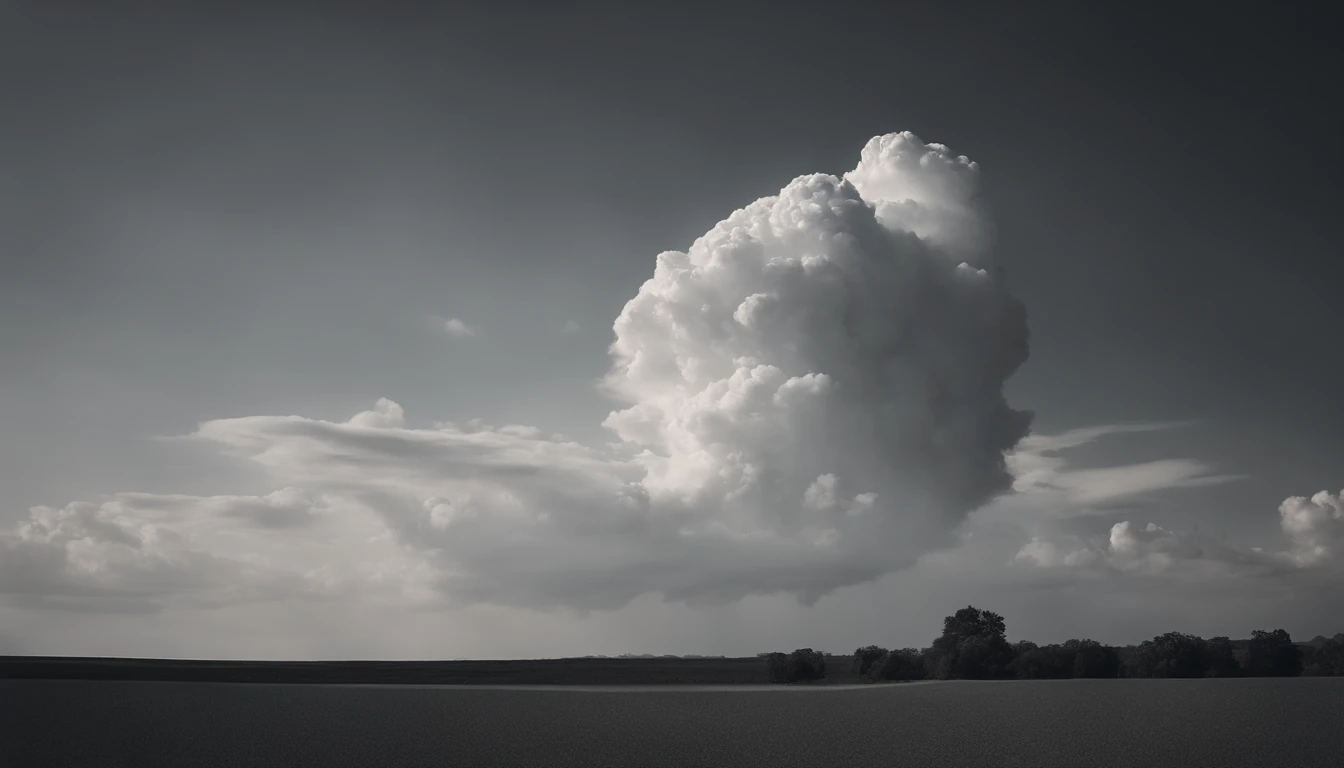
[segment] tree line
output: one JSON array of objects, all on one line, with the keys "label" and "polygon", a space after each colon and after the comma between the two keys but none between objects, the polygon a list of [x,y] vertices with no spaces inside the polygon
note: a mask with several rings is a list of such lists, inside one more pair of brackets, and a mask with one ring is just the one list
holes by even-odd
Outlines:
[{"label": "tree line", "polygon": [[[1088,639],[1072,639],[1060,644],[1039,645],[1029,641],[1008,642],[1003,616],[969,606],[944,619],[943,633],[926,648],[889,649],[874,645],[858,648],[853,655],[851,672],[868,682],[963,679],[1171,678],[1262,676],[1344,676],[1344,632],[1331,638],[1315,637],[1305,650],[1283,629],[1253,631],[1249,640],[1234,641],[1227,637],[1206,638],[1172,631],[1134,645],[1116,647]],[[791,682],[820,679],[826,676],[825,654],[806,647],[789,653],[763,653],[771,682]]]}]

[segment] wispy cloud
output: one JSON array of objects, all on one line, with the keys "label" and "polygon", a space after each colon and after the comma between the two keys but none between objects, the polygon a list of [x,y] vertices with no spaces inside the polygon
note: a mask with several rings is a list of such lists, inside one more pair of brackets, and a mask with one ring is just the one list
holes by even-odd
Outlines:
[{"label": "wispy cloud", "polygon": [[1075,515],[1085,507],[1093,507],[1171,489],[1204,487],[1240,479],[1240,475],[1215,473],[1208,463],[1192,458],[1171,458],[1098,468],[1073,468],[1061,453],[1083,446],[1110,435],[1159,431],[1186,426],[1191,422],[1151,422],[1145,423],[1102,425],[1072,430],[1054,435],[1034,434],[1027,437],[1005,458],[1014,476],[1014,490],[1021,494],[1049,497]]},{"label": "wispy cloud", "polygon": [[1162,491],[1209,486],[1239,479],[1240,475],[1214,473],[1210,464],[1192,459],[1163,459],[1111,467],[1076,469],[1068,465],[1067,451],[1113,434],[1158,431],[1183,426],[1188,422],[1096,426],[1053,435],[1032,435],[1007,460],[1015,472],[1018,496],[1001,506],[1006,511],[1029,511],[1019,519],[1033,536],[1013,557],[1011,565],[1054,571],[1070,571],[1080,575],[1106,573],[1180,579],[1203,579],[1272,574],[1327,564],[1344,534],[1344,500],[1324,491],[1312,497],[1290,497],[1279,506],[1280,524],[1289,545],[1287,549],[1236,548],[1193,531],[1169,529],[1153,522],[1116,521],[1107,531],[1088,536],[1062,531],[1059,521],[1126,506]]},{"label": "wispy cloud", "polygon": [[479,333],[479,328],[469,324],[462,320],[457,318],[449,318],[443,321],[443,330],[451,336],[458,338],[476,337]]}]

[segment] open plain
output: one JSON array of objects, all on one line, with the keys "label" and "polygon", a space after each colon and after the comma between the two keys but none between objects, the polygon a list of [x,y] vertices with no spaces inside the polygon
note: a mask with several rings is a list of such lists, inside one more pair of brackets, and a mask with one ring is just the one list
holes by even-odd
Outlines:
[{"label": "open plain", "polygon": [[364,766],[869,766],[1337,766],[1344,747],[1344,678],[1265,679],[948,682],[862,686],[460,686],[259,684],[0,679],[0,752],[8,766]]}]

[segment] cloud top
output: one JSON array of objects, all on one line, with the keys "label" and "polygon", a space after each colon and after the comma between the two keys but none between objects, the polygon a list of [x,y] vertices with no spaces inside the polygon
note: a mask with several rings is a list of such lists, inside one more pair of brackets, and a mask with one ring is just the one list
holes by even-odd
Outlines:
[{"label": "cloud top", "polygon": [[843,177],[872,205],[879,220],[890,229],[910,232],[955,255],[972,259],[984,259],[992,229],[978,202],[980,166],[963,155],[955,155],[945,144],[925,143],[912,132],[900,132],[874,137],[864,146],[858,166]]}]

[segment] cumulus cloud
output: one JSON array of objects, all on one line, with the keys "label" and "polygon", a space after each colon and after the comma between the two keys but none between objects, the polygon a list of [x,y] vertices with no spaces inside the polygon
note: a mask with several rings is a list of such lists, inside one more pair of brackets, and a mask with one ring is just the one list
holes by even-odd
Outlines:
[{"label": "cumulus cloud", "polygon": [[443,321],[443,329],[450,335],[454,337],[461,338],[473,337],[478,335],[479,331],[478,327],[469,324],[457,318],[449,318]]},{"label": "cumulus cloud", "polygon": [[1097,552],[1084,546],[1066,550],[1054,541],[1034,536],[1031,541],[1024,545],[1014,558],[1015,562],[1029,563],[1039,568],[1074,567],[1091,565],[1100,558]]},{"label": "cumulus cloud", "polygon": [[1286,550],[1268,550],[1262,547],[1239,549],[1191,531],[1172,530],[1150,522],[1142,526],[1127,520],[1114,523],[1104,537],[1087,538],[1078,536],[1034,537],[1018,551],[1012,563],[1043,569],[1101,570],[1142,575],[1190,576],[1204,578],[1273,574],[1331,564],[1334,553],[1332,545],[1340,540],[1344,522],[1340,497],[1322,491],[1311,498],[1291,497],[1280,505],[1281,526],[1291,546]]},{"label": "cumulus cloud", "polygon": [[979,165],[963,155],[955,155],[946,145],[923,142],[912,133],[903,132],[874,137],[863,148],[859,165],[843,177],[867,200],[872,201],[879,220],[892,229],[907,231],[936,242],[951,253],[977,261],[984,256],[991,228],[978,203]]},{"label": "cumulus cloud", "polygon": [[37,601],[76,602],[101,597],[108,608],[141,609],[154,604],[165,595],[173,593],[206,600],[262,599],[281,586],[287,589],[299,586],[292,572],[267,566],[261,553],[267,540],[280,541],[287,551],[296,539],[275,537],[281,529],[307,528],[314,519],[316,503],[296,488],[286,488],[264,496],[197,497],[178,495],[122,494],[100,504],[77,502],[59,508],[36,506],[13,530],[0,535],[0,591]]},{"label": "cumulus cloud", "polygon": [[1192,532],[1173,531],[1150,522],[1141,527],[1129,521],[1121,521],[1112,526],[1106,540],[1105,562],[1118,570],[1152,573],[1164,573],[1185,564],[1196,563],[1217,567],[1250,569],[1272,567],[1273,563],[1249,553],[1242,553]]},{"label": "cumulus cloud", "polygon": [[818,477],[804,492],[803,503],[806,507],[819,511],[833,508],[836,503],[836,477],[832,474],[826,474]]},{"label": "cumulus cloud", "polygon": [[1288,548],[1238,548],[1194,531],[1177,530],[1152,522],[1120,521],[1089,536],[1067,531],[1104,514],[1150,500],[1153,495],[1235,481],[1242,476],[1214,472],[1210,465],[1193,459],[1177,458],[1101,467],[1074,467],[1068,452],[1109,436],[1160,431],[1183,427],[1183,422],[1099,425],[1055,434],[1033,434],[1022,440],[1006,459],[1015,476],[1015,495],[983,510],[984,518],[1015,526],[1028,539],[1011,559],[1010,565],[1029,570],[1073,573],[1077,576],[1099,575],[1201,579],[1275,574],[1328,564],[1344,531],[1340,498],[1323,491],[1310,498],[1292,497],[1280,504],[1279,513]]},{"label": "cumulus cloud", "polygon": [[1320,491],[1309,498],[1300,496],[1289,497],[1282,502],[1279,508],[1282,527],[1294,546],[1288,555],[1296,562],[1303,565],[1313,565],[1324,561],[1336,555],[1338,545],[1344,538],[1344,491],[1333,495],[1327,491]]},{"label": "cumulus cloud", "polygon": [[384,520],[364,505],[340,497],[314,496],[291,486],[262,496],[199,496],[135,493],[116,494],[99,503],[76,502],[61,508],[35,506],[12,530],[0,533],[0,592],[31,604],[69,606],[107,611],[147,611],[172,606],[202,607],[283,599],[325,600],[364,596],[389,604],[416,604],[437,598],[437,570],[421,550],[398,543]]},{"label": "cumulus cloud", "polygon": [[1205,581],[1209,579],[1278,574],[1290,569],[1284,557],[1255,550],[1240,550],[1195,532],[1171,530],[1150,522],[1142,526],[1128,520],[1113,524],[1106,535],[1090,540],[1072,536],[1055,539],[1035,537],[1019,551],[1013,562],[1043,569],[1068,569],[1085,573],[1090,572],[1143,577],[1157,577]]},{"label": "cumulus cloud", "polygon": [[[727,601],[754,593],[786,592],[805,600],[906,566],[924,552],[953,544],[952,532],[972,510],[1013,487],[1005,454],[1027,434],[1030,414],[1008,407],[1002,386],[1027,356],[1026,311],[1004,288],[987,249],[989,229],[976,201],[979,166],[945,147],[904,132],[875,138],[864,147],[857,167],[845,175],[800,175],[778,192],[732,213],[685,250],[658,254],[652,275],[617,316],[604,389],[620,403],[603,423],[621,440],[615,448],[594,448],[550,437],[531,427],[441,424],[432,429],[407,429],[402,407],[388,399],[343,423],[288,416],[257,416],[204,422],[193,437],[268,471],[277,483],[318,494],[346,516],[346,529],[331,529],[333,552],[381,546],[375,566],[449,598],[509,604],[615,608],[647,592],[685,601]],[[51,545],[69,554],[71,540],[113,541],[140,554],[160,551],[129,535],[159,501],[119,499],[118,513],[87,511],[84,531],[100,531]],[[309,590],[351,588],[361,557],[325,561],[318,555],[302,569],[268,563]],[[210,510],[233,503],[196,499],[187,518],[262,530],[263,511],[222,516]],[[175,557],[211,556],[234,568],[241,556],[198,538],[172,551]],[[456,318],[442,324],[453,336],[472,336],[477,330]],[[29,539],[9,534],[6,546],[27,547]]]},{"label": "cumulus cloud", "polygon": [[[658,254],[652,274],[616,318],[604,388],[619,404],[603,422],[618,442],[589,447],[526,425],[438,422],[431,428],[409,428],[402,406],[386,397],[343,422],[282,415],[206,420],[190,437],[266,472],[278,490],[261,496],[121,493],[98,502],[36,507],[0,536],[0,592],[22,600],[116,610],[375,595],[381,604],[467,602],[587,609],[619,608],[646,594],[695,604],[786,592],[807,603],[839,587],[873,580],[958,543],[956,532],[977,509],[980,523],[1019,524],[1031,537],[1011,558],[1017,573],[1205,577],[1313,568],[1331,562],[1344,534],[1340,495],[1287,498],[1279,508],[1287,551],[1239,550],[1188,532],[1122,521],[1092,536],[1061,533],[1059,521],[1163,492],[1235,480],[1192,458],[1171,458],[1107,467],[1075,467],[1067,452],[1111,435],[1173,429],[1177,424],[1110,425],[1028,436],[1029,414],[1009,407],[1002,387],[1027,355],[1026,311],[1005,289],[988,248],[990,229],[977,201],[978,165],[946,148],[904,133],[873,138],[850,173],[801,175],[775,194],[734,212],[684,250]],[[451,336],[474,336],[479,330],[458,319],[433,318]]]},{"label": "cumulus cloud", "polygon": [[[957,226],[937,227],[938,216],[965,217],[975,174],[944,179],[957,165],[940,145],[923,145],[910,133],[869,142],[859,167],[844,179],[824,175],[800,176],[779,193],[739,210],[693,244],[689,251],[662,253],[653,274],[618,317],[607,389],[630,404],[605,421],[622,439],[646,449],[640,457],[651,493],[674,495],[690,503],[709,497],[733,502],[724,517],[743,519],[766,514],[769,527],[784,524],[772,510],[790,506],[825,467],[837,467],[839,482],[876,495],[891,513],[883,519],[954,521],[1012,483],[1002,455],[1027,433],[1028,416],[1006,405],[1001,386],[1027,355],[1025,310],[992,278],[963,270],[946,249],[963,246]],[[878,215],[889,205],[920,210],[919,216]]]},{"label": "cumulus cloud", "polygon": [[350,419],[347,423],[352,425],[373,428],[398,428],[404,426],[404,410],[398,403],[386,398],[380,398],[372,410],[360,412]]}]

